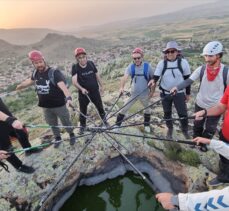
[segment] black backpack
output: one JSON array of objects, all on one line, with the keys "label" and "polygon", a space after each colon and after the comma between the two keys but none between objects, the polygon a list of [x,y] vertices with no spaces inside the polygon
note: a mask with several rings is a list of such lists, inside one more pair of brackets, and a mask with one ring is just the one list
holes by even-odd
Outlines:
[{"label": "black backpack", "polygon": [[[223,71],[222,75],[223,73],[223,78],[224,90],[224,92],[227,86],[227,83],[228,69],[229,71],[228,67],[224,66]],[[205,69],[206,69],[206,65],[202,65],[200,72],[200,81],[199,90],[201,85],[201,84]]]},{"label": "black backpack", "polygon": [[182,63],[183,56],[179,55],[178,57],[177,55],[177,67],[168,68],[168,66],[167,68],[168,60],[166,59],[164,59],[164,64],[161,76],[160,76],[161,78],[159,83],[159,87],[160,87],[161,81],[164,74],[165,74],[166,70],[171,69],[174,77],[175,77],[174,72],[173,74],[173,69],[179,69],[180,73],[181,71],[182,77],[184,72],[181,62]]}]

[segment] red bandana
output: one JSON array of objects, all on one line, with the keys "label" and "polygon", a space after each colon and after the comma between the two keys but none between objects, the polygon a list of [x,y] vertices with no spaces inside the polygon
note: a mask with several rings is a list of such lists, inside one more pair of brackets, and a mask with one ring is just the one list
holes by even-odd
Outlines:
[{"label": "red bandana", "polygon": [[221,67],[220,66],[217,68],[213,70],[213,69],[208,66],[207,67],[207,77],[208,81],[213,81],[215,79],[219,72]]}]

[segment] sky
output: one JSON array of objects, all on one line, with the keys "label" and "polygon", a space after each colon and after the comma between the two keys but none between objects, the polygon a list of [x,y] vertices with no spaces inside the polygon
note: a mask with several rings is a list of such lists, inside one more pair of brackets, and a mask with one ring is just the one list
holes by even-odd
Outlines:
[{"label": "sky", "polygon": [[77,29],[81,27],[87,27],[121,20],[145,17],[162,14],[179,10],[184,8],[206,3],[210,3],[218,0],[143,0],[0,0],[0,28],[10,29],[11,28],[49,28],[59,30],[68,30]]}]

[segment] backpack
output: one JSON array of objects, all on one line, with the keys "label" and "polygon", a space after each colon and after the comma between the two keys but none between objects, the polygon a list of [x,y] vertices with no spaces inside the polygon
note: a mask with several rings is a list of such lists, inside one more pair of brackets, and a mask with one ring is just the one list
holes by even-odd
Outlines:
[{"label": "backpack", "polygon": [[[55,81],[55,77],[54,72],[55,74],[56,69],[52,68],[49,68],[48,77],[52,84],[57,87],[57,82]],[[63,80],[65,84],[67,84],[66,81],[65,77],[61,71],[60,72],[62,80],[62,82]],[[32,78],[36,79],[35,78],[35,76],[37,72],[37,70],[34,70],[33,75],[32,73]]]},{"label": "backpack", "polygon": [[[229,71],[228,67],[224,66],[223,71],[222,75],[223,73],[223,78],[224,90],[224,92],[227,86],[227,83],[228,69]],[[201,85],[201,84],[205,69],[206,69],[206,65],[202,65],[200,72],[200,81],[199,90]]]},{"label": "backpack", "polygon": [[135,64],[132,64],[131,67],[131,84],[132,82],[134,77],[137,76],[144,76],[145,80],[148,81],[150,80],[150,76],[149,78],[148,73],[149,63],[145,62],[144,61],[143,68],[143,74],[135,74]]},{"label": "backpack", "polygon": [[[168,68],[167,66],[168,60],[166,59],[164,59],[164,64],[161,76],[160,77],[159,87],[162,89],[160,85],[161,83],[162,78],[165,73],[167,69],[171,69],[171,70],[175,69],[179,69],[180,73],[181,71],[182,77],[184,72],[183,69],[181,62],[182,63],[183,56],[182,55],[178,55],[180,56],[177,56],[177,67]],[[174,77],[175,77],[175,76],[173,73]]]}]

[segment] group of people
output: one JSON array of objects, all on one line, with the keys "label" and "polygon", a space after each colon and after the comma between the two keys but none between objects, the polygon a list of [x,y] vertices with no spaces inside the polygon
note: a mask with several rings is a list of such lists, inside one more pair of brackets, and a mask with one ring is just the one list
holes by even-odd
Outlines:
[{"label": "group of people", "polygon": [[[199,67],[192,73],[188,62],[182,55],[182,50],[175,41],[169,41],[163,51],[164,57],[157,65],[154,71],[149,62],[144,61],[144,51],[140,48],[136,48],[132,51],[131,56],[133,61],[126,69],[124,75],[121,79],[120,94],[124,94],[126,81],[131,77],[131,95],[126,104],[120,111],[117,116],[116,123],[116,128],[120,127],[124,119],[126,114],[133,104],[139,100],[144,107],[148,107],[156,86],[158,84],[162,101],[162,105],[167,128],[167,138],[173,138],[172,106],[175,106],[178,116],[180,117],[181,129],[185,138],[191,139],[188,129],[188,113],[186,104],[190,97],[192,83],[199,79],[200,83],[195,106],[195,114],[196,118],[194,122],[193,133],[194,141],[202,144],[202,150],[206,151],[207,149],[204,144],[211,144],[215,150],[220,153],[220,173],[214,180],[210,182],[212,185],[229,182],[229,161],[224,149],[222,154],[221,148],[229,149],[225,145],[212,139],[215,133],[221,114],[226,113],[221,133],[220,134],[220,140],[226,143],[229,143],[229,114],[227,114],[227,106],[229,102],[229,88],[226,88],[229,82],[228,69],[221,61],[223,54],[223,47],[221,43],[217,41],[209,42],[203,49],[203,56],[205,60],[205,64]],[[35,88],[38,98],[38,106],[42,108],[46,122],[51,126],[55,141],[54,147],[58,148],[62,140],[59,127],[58,129],[58,118],[65,127],[69,135],[69,141],[70,145],[74,145],[76,141],[76,137],[74,133],[68,109],[69,106],[73,107],[71,94],[66,84],[66,80],[61,71],[48,65],[41,51],[33,50],[28,55],[34,67],[34,70],[30,77],[18,85],[16,89],[20,90],[35,84]],[[95,64],[87,59],[87,54],[84,48],[75,48],[75,54],[76,62],[72,67],[72,83],[78,90],[78,95],[80,114],[79,120],[80,124],[79,134],[83,134],[86,127],[87,106],[91,102],[95,105],[101,118],[106,126],[109,127],[106,118],[106,114],[103,105],[101,96],[104,91],[104,86]],[[5,152],[11,150],[10,136],[16,136],[24,149],[31,146],[28,140],[28,135],[24,129],[22,123],[14,117],[2,101],[0,99],[0,129],[1,133],[0,154],[0,159],[6,159],[19,171],[27,173],[32,173],[36,170],[29,166],[23,165],[20,159],[14,153],[8,154]],[[150,133],[150,108],[144,110],[144,127],[146,132]],[[40,148],[27,151],[28,154],[40,152]],[[158,195],[158,199],[163,203],[164,198],[168,199],[162,195]],[[170,194],[169,198],[174,198]]]}]

